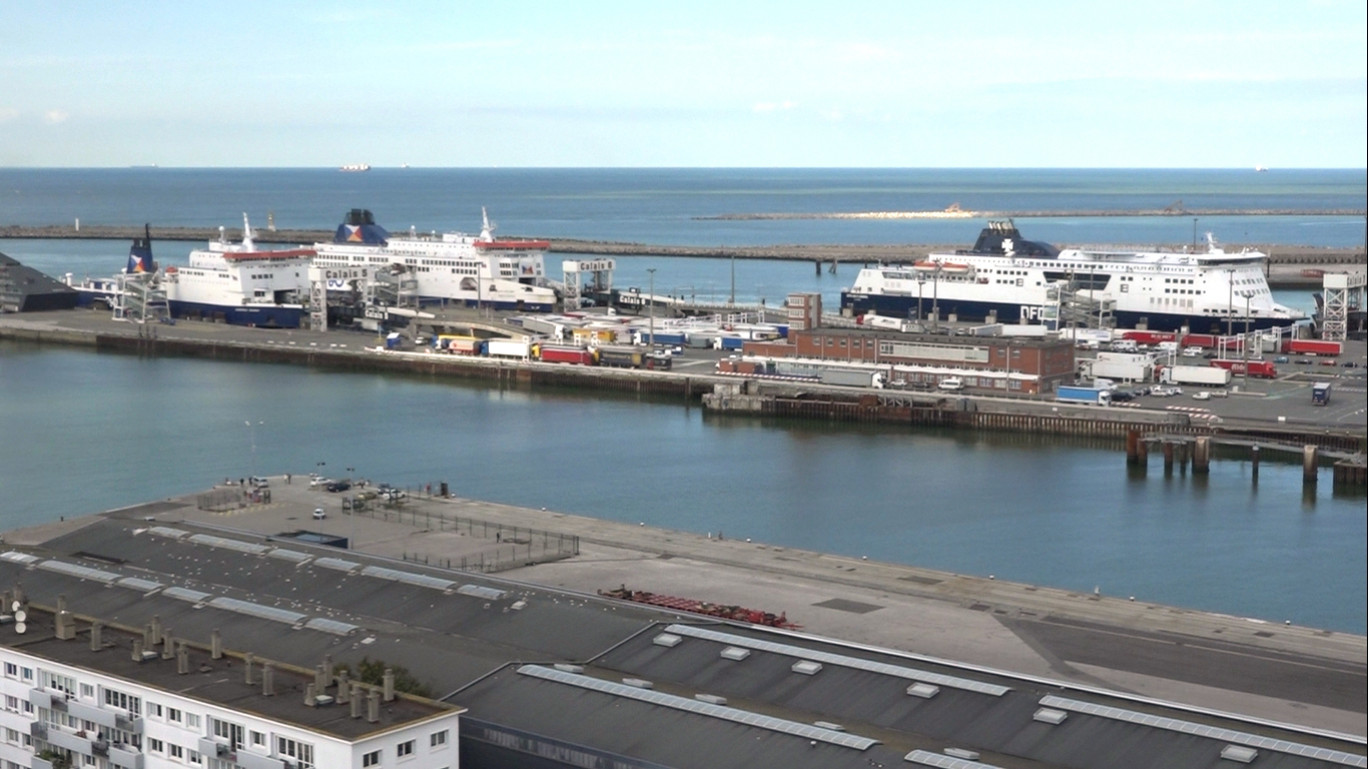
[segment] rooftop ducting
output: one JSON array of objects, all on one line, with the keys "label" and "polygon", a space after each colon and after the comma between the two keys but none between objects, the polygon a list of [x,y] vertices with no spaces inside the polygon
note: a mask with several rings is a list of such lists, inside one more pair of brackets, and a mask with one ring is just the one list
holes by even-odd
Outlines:
[{"label": "rooftop ducting", "polygon": [[90,651],[95,652],[101,651],[102,646],[102,623],[95,621],[90,625]]},{"label": "rooftop ducting", "polygon": [[223,655],[222,638],[219,628],[214,628],[211,633],[211,658],[216,660],[221,659]]},{"label": "rooftop ducting", "polygon": [[395,676],[392,668],[387,667],[384,672],[383,677],[383,696],[385,702],[392,702],[395,698]]},{"label": "rooftop ducting", "polygon": [[379,719],[380,693],[377,689],[371,689],[367,701],[367,721],[371,723],[377,723]]},{"label": "rooftop ducting", "polygon": [[262,694],[267,697],[274,696],[275,692],[274,687],[274,668],[271,663],[267,662],[262,665]]}]

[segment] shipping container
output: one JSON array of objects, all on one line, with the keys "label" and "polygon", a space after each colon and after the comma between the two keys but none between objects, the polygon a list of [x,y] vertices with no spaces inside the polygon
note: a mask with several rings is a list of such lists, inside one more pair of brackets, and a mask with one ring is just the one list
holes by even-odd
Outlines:
[{"label": "shipping container", "polygon": [[881,386],[883,382],[883,375],[880,371],[869,369],[823,367],[818,370],[818,380],[824,384],[861,387],[874,387]]},{"label": "shipping container", "polygon": [[1328,405],[1330,399],[1332,387],[1330,382],[1320,382],[1313,385],[1312,394],[1312,399],[1313,405],[1321,406]]},{"label": "shipping container", "polygon": [[638,347],[605,347],[599,347],[597,353],[599,365],[618,368],[645,368],[647,364],[647,349]]},{"label": "shipping container", "polygon": [[1091,364],[1091,376],[1126,381],[1144,381],[1150,378],[1154,362],[1150,355],[1141,353],[1099,352]]},{"label": "shipping container", "polygon": [[1172,342],[1177,341],[1176,334],[1172,332],[1164,332],[1141,330],[1128,330],[1121,333],[1122,338],[1132,340],[1139,344],[1143,344],[1151,346],[1157,345],[1161,342]]}]

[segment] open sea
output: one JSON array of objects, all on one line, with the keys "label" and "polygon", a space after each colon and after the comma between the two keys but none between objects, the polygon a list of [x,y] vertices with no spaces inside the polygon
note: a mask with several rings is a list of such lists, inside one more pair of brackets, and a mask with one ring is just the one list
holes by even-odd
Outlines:
[{"label": "open sea", "polygon": [[[1156,462],[1145,479],[1128,475],[1119,446],[1035,437],[716,418],[674,402],[564,391],[513,392],[416,377],[326,372],[299,367],[124,356],[0,342],[0,530],[196,491],[224,477],[327,469],[410,485],[448,481],[456,494],[621,520],[1028,582],[1359,633],[1368,626],[1368,535],[1362,497],[1336,497],[1328,481],[1304,495],[1298,464],[1263,461],[1257,487],[1246,462],[1233,457],[1215,462],[1210,477],[1165,476]],[[717,214],[942,209],[956,201],[965,209],[1061,211],[1164,207],[1180,199],[1189,208],[1363,209],[1366,195],[1363,171],[805,170],[377,169],[357,175],[317,169],[0,169],[0,224],[153,224],[155,253],[163,264],[182,263],[193,244],[155,241],[156,225],[237,227],[244,210],[262,227],[269,211],[279,227],[331,228],[348,208],[369,207],[389,229],[478,229],[482,204],[507,234],[667,244],[768,245],[791,243],[972,243],[981,221],[708,220]],[[644,285],[648,266],[660,292],[779,301],[791,290],[819,290],[832,301],[857,268],[819,276],[807,262],[621,257],[615,285]],[[1363,218],[1326,214],[1300,217],[1213,217],[1196,225],[1234,243],[1350,246],[1363,242]],[[1017,222],[1028,238],[1060,243],[1189,243],[1192,218],[1044,217]],[[111,274],[123,265],[124,242],[0,240],[0,251],[51,274]]]}]

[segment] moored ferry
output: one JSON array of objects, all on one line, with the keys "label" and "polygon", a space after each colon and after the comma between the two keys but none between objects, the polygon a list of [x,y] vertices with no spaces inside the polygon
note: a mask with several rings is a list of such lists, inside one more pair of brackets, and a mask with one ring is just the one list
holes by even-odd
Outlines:
[{"label": "moored ferry", "polygon": [[[482,209],[482,230],[478,236],[457,232],[422,234],[411,230],[406,236],[393,235],[376,223],[371,211],[353,208],[338,228],[332,242],[315,244],[315,264],[327,270],[366,270],[398,278],[399,301],[410,300],[423,304],[452,302],[464,305],[533,312],[554,311],[557,295],[545,276],[544,259],[550,241],[495,238],[487,212]],[[328,290],[346,290],[346,284],[333,285],[330,280]]]},{"label": "moored ferry", "polygon": [[209,242],[206,248],[191,251],[186,267],[169,266],[163,272],[161,281],[173,317],[213,320],[236,325],[288,328],[299,328],[306,314],[302,302],[309,289],[309,267],[315,251],[309,248],[262,250],[257,248],[248,217],[243,213],[243,240],[239,243],[229,243],[221,227],[219,240]]},{"label": "moored ferry", "polygon": [[1105,308],[1117,326],[1160,330],[1225,331],[1286,326],[1306,319],[1303,312],[1275,303],[1265,277],[1266,254],[1256,251],[1225,252],[1208,234],[1208,249],[1202,253],[1106,248],[1057,248],[1049,244],[1023,240],[1012,221],[988,222],[972,249],[933,254],[910,266],[883,266],[861,269],[853,286],[841,293],[841,308],[859,316],[869,312],[898,317],[919,317],[935,308],[942,316],[952,314],[963,320],[995,317],[1004,322],[1061,324],[1060,293],[1076,296],[1082,304]]}]

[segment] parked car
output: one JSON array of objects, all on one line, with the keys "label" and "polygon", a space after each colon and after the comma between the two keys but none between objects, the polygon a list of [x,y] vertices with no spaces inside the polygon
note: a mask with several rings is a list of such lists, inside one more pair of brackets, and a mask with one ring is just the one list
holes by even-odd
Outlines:
[{"label": "parked car", "polygon": [[322,507],[318,507],[313,511],[312,518],[315,520],[321,520],[326,518],[326,513]]},{"label": "parked car", "polygon": [[325,487],[326,491],[331,492],[340,492],[349,490],[351,487],[351,482],[344,480],[336,480],[328,483]]},{"label": "parked car", "polygon": [[1210,391],[1200,391],[1192,395],[1194,400],[1210,400],[1212,396]]},{"label": "parked car", "polygon": [[1285,364],[1289,362],[1289,358],[1286,356],[1276,356],[1274,359],[1274,363]]}]

